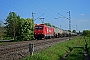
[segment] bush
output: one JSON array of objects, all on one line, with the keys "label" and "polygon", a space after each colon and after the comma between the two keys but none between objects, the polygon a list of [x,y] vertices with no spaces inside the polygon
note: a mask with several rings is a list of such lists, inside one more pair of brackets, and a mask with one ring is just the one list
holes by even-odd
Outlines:
[{"label": "bush", "polygon": [[83,32],[83,36],[85,36],[90,37],[90,30],[84,30]]}]

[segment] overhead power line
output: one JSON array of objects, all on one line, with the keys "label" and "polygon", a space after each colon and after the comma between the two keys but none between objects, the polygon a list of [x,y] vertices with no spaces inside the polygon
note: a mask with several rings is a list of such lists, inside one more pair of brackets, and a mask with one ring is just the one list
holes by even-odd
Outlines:
[{"label": "overhead power line", "polygon": [[[61,15],[62,16],[57,18],[67,18],[68,20],[68,18],[64,16],[60,13],[57,14]],[[47,9],[55,13],[56,13],[55,11],[47,7],[46,6]],[[45,6],[38,1],[36,0],[38,3],[45,7]]]},{"label": "overhead power line", "polygon": [[[13,2],[12,2],[8,0],[10,2],[21,7],[25,9],[28,9],[25,5],[23,6],[20,4]],[[32,11],[30,8],[29,12],[31,10]]]},{"label": "overhead power line", "polygon": [[30,0],[29,1],[31,2],[39,8],[47,13],[52,17],[53,17],[50,13],[45,10],[37,4]]},{"label": "overhead power line", "polygon": [[44,12],[43,14],[36,18],[35,20],[39,19],[40,17],[44,15]]},{"label": "overhead power line", "polygon": [[51,9],[45,6],[38,1],[36,0],[39,4],[42,4],[40,5],[51,11],[55,13],[57,12],[53,11],[53,9]]},{"label": "overhead power line", "polygon": [[57,17],[60,18],[64,18],[69,19],[63,15],[59,13],[58,14],[63,17]]},{"label": "overhead power line", "polygon": [[26,14],[31,15],[29,13],[18,8],[9,4],[5,3],[1,1],[0,2],[1,3],[5,5],[13,8],[26,13]]}]

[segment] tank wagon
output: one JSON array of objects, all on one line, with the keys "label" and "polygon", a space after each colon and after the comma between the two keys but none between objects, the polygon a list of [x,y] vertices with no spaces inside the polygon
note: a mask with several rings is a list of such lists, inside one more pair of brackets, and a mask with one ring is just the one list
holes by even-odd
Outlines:
[{"label": "tank wagon", "polygon": [[54,37],[58,38],[59,37],[63,37],[63,30],[59,28],[54,28]]},{"label": "tank wagon", "polygon": [[55,38],[64,37],[68,37],[72,35],[72,36],[76,36],[76,34],[75,33],[71,33],[66,30],[61,29],[59,28],[49,27],[44,24],[36,24],[34,30],[34,35],[35,39],[50,38],[54,38],[55,36]]}]

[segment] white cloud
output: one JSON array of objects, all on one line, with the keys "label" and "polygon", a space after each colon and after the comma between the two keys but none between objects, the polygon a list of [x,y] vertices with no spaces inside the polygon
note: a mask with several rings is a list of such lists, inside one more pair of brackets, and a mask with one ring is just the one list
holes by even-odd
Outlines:
[{"label": "white cloud", "polygon": [[89,20],[77,20],[80,22],[89,22]]},{"label": "white cloud", "polygon": [[84,16],[84,14],[81,14],[81,16]]}]

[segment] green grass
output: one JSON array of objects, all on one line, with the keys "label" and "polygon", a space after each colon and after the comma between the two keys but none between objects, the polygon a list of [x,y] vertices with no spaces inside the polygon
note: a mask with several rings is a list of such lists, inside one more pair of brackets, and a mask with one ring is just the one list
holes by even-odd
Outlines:
[{"label": "green grass", "polygon": [[87,48],[88,48],[89,56],[90,58],[90,37],[85,37],[86,41],[88,45]]},{"label": "green grass", "polygon": [[84,55],[83,51],[84,53],[83,49],[79,48],[76,48],[73,50],[72,51],[65,59],[66,60],[83,60],[84,59]]},{"label": "green grass", "polygon": [[[72,57],[74,58],[73,60],[75,60],[76,58],[74,58],[74,57],[76,57],[76,56],[79,57],[80,60],[80,56],[82,58],[83,57],[83,50],[81,48],[78,48],[78,47],[82,47],[83,46],[83,40],[79,41],[81,39],[81,37],[77,37],[77,38],[68,41],[70,41],[62,42],[62,43],[57,44],[57,45],[53,46],[50,47],[50,48],[43,50],[40,52],[39,53],[34,53],[34,55],[33,56],[29,56],[25,58],[23,60],[60,60],[68,51],[74,47],[75,49],[72,51],[72,53],[67,57],[67,59],[72,60],[72,59],[71,59]],[[76,44],[81,43],[80,46]],[[75,48],[76,46],[77,48]],[[78,54],[80,54],[78,55]],[[73,55],[71,56],[71,55]],[[73,57],[73,56],[75,56]]]},{"label": "green grass", "polygon": [[83,37],[79,37],[78,40],[78,41],[74,47],[73,48],[73,49],[70,53],[65,59],[66,60],[83,60],[84,58],[84,46],[85,46]]}]

